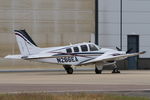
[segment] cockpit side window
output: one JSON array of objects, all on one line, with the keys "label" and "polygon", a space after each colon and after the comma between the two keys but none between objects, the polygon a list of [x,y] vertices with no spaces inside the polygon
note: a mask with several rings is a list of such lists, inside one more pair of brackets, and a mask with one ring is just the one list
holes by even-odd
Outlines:
[{"label": "cockpit side window", "polygon": [[72,53],[72,49],[71,48],[67,48],[66,51],[68,53]]},{"label": "cockpit side window", "polygon": [[79,52],[79,48],[77,47],[73,47],[74,51],[75,52]]},{"label": "cockpit side window", "polygon": [[81,48],[82,52],[88,51],[88,49],[87,45],[81,45]]},{"label": "cockpit side window", "polygon": [[98,49],[95,45],[91,44],[89,44],[90,51],[98,51]]}]

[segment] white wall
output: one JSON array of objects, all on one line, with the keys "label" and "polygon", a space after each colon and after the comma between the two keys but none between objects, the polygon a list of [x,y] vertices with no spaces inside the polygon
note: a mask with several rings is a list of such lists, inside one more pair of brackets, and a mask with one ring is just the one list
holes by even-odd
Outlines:
[{"label": "white wall", "polygon": [[[140,51],[142,51],[144,50],[148,52],[140,57],[146,58],[150,58],[150,18],[150,0],[122,0],[123,2],[123,50],[126,50],[127,48],[127,35],[133,33],[137,33],[140,37],[139,43],[140,45]],[[120,0],[99,0],[99,43],[101,47],[105,47],[114,48],[117,46],[120,47]]]}]

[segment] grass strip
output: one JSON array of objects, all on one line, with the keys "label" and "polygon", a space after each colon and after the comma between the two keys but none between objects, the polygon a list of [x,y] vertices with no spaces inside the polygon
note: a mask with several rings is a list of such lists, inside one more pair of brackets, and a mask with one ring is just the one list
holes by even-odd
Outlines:
[{"label": "grass strip", "polygon": [[125,96],[118,95],[104,94],[98,94],[82,93],[78,93],[72,94],[74,93],[57,94],[43,93],[21,93],[19,94],[0,94],[0,100],[150,100],[150,98],[143,97],[139,97]]}]

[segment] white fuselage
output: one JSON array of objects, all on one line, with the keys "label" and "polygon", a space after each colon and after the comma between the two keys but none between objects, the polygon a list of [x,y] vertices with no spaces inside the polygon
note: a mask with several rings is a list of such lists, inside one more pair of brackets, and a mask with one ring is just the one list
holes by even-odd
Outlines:
[{"label": "white fuselage", "polygon": [[[32,55],[28,56],[26,60],[28,60],[28,57],[30,61],[31,60],[33,60],[39,62],[52,63],[56,64],[69,65],[73,65],[78,66],[83,64],[83,63],[93,59],[97,57],[102,55],[107,52],[113,53],[117,52],[116,53],[120,51],[115,50],[102,48],[100,49],[99,47],[92,43],[82,43],[78,44],[72,45],[60,47],[44,48],[41,50],[41,52],[35,55]],[[40,57],[41,58],[36,58],[36,56]],[[33,59],[30,59],[31,58],[33,57]],[[47,56],[49,55],[50,57]],[[42,56],[44,57],[41,57]],[[46,56],[48,57],[45,57]]]}]

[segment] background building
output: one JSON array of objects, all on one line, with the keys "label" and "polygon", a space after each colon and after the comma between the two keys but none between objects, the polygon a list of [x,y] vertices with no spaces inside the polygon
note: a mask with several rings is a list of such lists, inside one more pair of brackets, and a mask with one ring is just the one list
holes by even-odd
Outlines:
[{"label": "background building", "polygon": [[[139,66],[138,65],[138,69],[145,68],[150,68],[149,64],[150,52],[150,8],[150,0],[104,0],[99,0],[99,41],[99,45],[103,47],[111,48],[115,49],[116,45],[124,50],[126,50],[132,47],[134,50],[132,51],[146,51],[147,53],[141,56],[138,62]],[[121,1],[122,1],[122,37],[121,34],[120,26],[121,22]],[[130,66],[129,65],[129,69],[135,69],[137,68],[130,68]],[[121,44],[121,40],[122,38],[122,42]],[[136,59],[132,59],[133,61]],[[121,45],[122,43],[122,47]],[[132,67],[132,63],[131,66]]]},{"label": "background building", "polygon": [[[121,66],[125,69],[150,69],[149,65],[150,51],[149,49],[150,47],[150,0],[0,0],[0,56],[2,57],[8,54],[15,54],[19,52],[15,37],[12,33],[16,29],[26,29],[36,43],[41,47],[53,46],[64,45],[71,43],[75,43],[84,42],[90,41],[93,36],[91,34],[96,32],[98,36],[96,36],[97,41],[100,47],[111,48],[115,49],[116,46],[122,48],[122,50],[127,50],[133,47],[133,52],[138,51],[146,51],[147,53],[141,56],[139,60],[136,58],[131,58],[129,62],[125,61],[121,62]],[[14,60],[13,64],[17,63]],[[99,17],[97,19],[97,13]],[[98,21],[98,24],[94,23]],[[96,9],[94,8],[99,7]]]},{"label": "background building", "polygon": [[4,56],[11,53],[13,54],[18,52],[18,49],[15,38],[13,34],[13,30],[22,29],[26,29],[26,30],[31,36],[39,46],[52,46],[65,45],[71,43],[76,43],[85,41],[89,41],[91,37],[91,33],[94,33],[94,12],[95,14],[94,8],[95,10],[94,5],[95,5],[94,0],[0,0],[0,53],[1,51],[0,56]]}]

